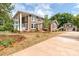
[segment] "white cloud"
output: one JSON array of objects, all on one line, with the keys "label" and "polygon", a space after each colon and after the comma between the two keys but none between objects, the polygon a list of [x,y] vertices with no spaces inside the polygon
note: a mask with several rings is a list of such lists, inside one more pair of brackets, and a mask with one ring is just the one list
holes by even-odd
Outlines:
[{"label": "white cloud", "polygon": [[[31,12],[31,13],[39,15],[44,17],[44,15],[49,15],[49,17],[53,14],[52,7],[51,9],[50,4],[25,4],[25,5],[19,4],[15,4],[15,9],[13,11],[13,15],[18,11],[22,11]],[[32,6],[34,7],[34,10],[28,10],[28,6],[26,10],[26,5]]]},{"label": "white cloud", "polygon": [[35,13],[40,15],[43,16],[44,15],[44,11],[43,13],[41,9],[39,9],[37,10],[39,11],[35,10]]},{"label": "white cloud", "polygon": [[25,7],[19,4],[13,4],[15,5],[15,9],[12,11],[13,15],[18,11],[26,11]]},{"label": "white cloud", "polygon": [[34,11],[35,13],[44,17],[44,15],[49,15],[49,18],[53,13],[53,11],[51,7],[50,8],[50,4],[40,4],[38,5],[37,5]]},{"label": "white cloud", "polygon": [[79,3],[75,3],[75,7],[74,5],[73,8],[75,10],[71,10],[71,12],[75,17],[78,13],[79,15],[78,9],[79,11]]},{"label": "white cloud", "polygon": [[75,8],[79,8],[79,3],[75,3],[77,4],[73,7]]},{"label": "white cloud", "polygon": [[79,8],[79,5],[77,5],[73,7],[78,8]]},{"label": "white cloud", "polygon": [[41,8],[45,9],[46,10],[50,10],[51,8],[50,9],[50,4],[39,4],[38,7]]},{"label": "white cloud", "polygon": [[70,12],[75,16],[78,14],[79,14],[79,12],[75,10]]}]

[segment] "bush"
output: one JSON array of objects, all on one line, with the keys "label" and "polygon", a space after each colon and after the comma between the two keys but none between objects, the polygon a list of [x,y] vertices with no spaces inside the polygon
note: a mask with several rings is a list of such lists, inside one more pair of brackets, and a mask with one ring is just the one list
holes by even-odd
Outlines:
[{"label": "bush", "polygon": [[12,26],[0,25],[0,31],[12,31],[13,29],[13,27]]},{"label": "bush", "polygon": [[4,26],[0,26],[0,31],[5,31],[5,30]]},{"label": "bush", "polygon": [[10,23],[6,23],[3,25],[5,30],[8,31],[12,31],[13,29],[13,25],[9,24]]},{"label": "bush", "polygon": [[6,39],[2,41],[0,41],[0,46],[5,46],[6,47],[10,46],[14,41],[15,43],[15,39],[9,38],[10,39]]},{"label": "bush", "polygon": [[16,32],[20,32],[18,30],[14,29],[10,32],[18,33]]},{"label": "bush", "polygon": [[9,20],[2,20],[4,21],[3,24],[0,24],[0,31],[12,31],[13,29],[13,22],[10,18]]}]

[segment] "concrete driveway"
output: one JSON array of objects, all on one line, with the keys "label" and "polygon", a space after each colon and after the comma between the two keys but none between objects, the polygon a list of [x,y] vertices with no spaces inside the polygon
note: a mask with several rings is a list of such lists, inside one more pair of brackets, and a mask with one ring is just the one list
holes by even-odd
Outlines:
[{"label": "concrete driveway", "polygon": [[58,55],[56,56],[63,55],[69,55],[67,56],[72,55],[79,55],[79,32],[67,32],[62,34],[61,34],[55,37],[53,37],[47,40],[37,44],[31,47],[25,49],[21,51],[15,53],[9,56],[54,56]]}]

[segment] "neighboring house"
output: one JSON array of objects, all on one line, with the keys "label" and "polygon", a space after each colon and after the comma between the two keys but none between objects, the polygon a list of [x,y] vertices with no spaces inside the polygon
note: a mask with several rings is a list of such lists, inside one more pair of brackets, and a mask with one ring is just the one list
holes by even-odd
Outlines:
[{"label": "neighboring house", "polygon": [[43,18],[39,16],[26,12],[18,11],[13,18],[14,20],[14,29],[17,29],[19,31],[31,31],[35,30],[42,31],[43,27]]},{"label": "neighboring house", "polygon": [[63,30],[66,31],[77,31],[77,27],[75,26],[71,23],[65,23],[63,26]]},{"label": "neighboring house", "polygon": [[53,20],[51,23],[50,29],[52,33],[52,31],[56,31],[58,27],[59,24],[57,20]]}]

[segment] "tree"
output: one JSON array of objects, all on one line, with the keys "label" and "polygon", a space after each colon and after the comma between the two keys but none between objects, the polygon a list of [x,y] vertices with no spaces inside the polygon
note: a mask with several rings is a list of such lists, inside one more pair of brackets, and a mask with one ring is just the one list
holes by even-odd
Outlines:
[{"label": "tree", "polygon": [[48,31],[49,31],[50,25],[50,20],[48,19],[48,15],[45,15],[44,20],[44,29]]},{"label": "tree", "polygon": [[72,22],[75,26],[77,26],[78,29],[79,27],[79,14],[75,16]]},{"label": "tree", "polygon": [[11,3],[0,3],[0,20],[3,20],[3,25],[0,25],[0,30],[4,30],[2,31],[7,30],[12,30],[13,28],[13,23],[11,15],[11,11],[15,8],[14,7]]},{"label": "tree", "polygon": [[68,22],[72,22],[73,16],[72,14],[66,13],[59,13],[55,15],[50,18],[50,20],[57,20],[59,24],[59,27],[64,26],[62,25]]}]

